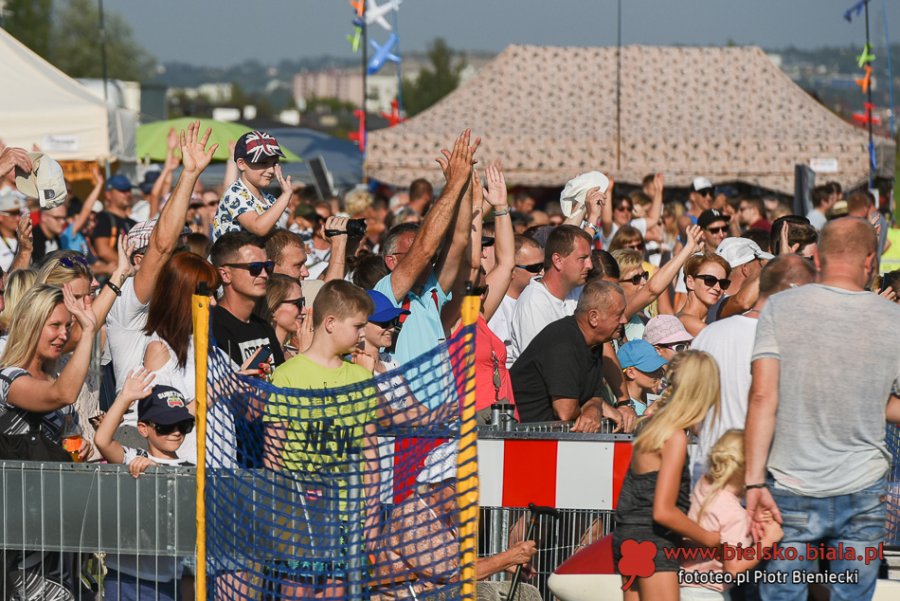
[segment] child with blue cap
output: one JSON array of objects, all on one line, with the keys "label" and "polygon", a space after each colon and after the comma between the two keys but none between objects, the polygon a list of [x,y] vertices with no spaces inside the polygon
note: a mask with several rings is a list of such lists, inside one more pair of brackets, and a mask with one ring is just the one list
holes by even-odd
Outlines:
[{"label": "child with blue cap", "polygon": [[620,347],[617,356],[623,370],[625,385],[634,409],[637,415],[641,416],[652,402],[656,400],[661,384],[667,362],[650,343],[644,340],[632,340]]}]

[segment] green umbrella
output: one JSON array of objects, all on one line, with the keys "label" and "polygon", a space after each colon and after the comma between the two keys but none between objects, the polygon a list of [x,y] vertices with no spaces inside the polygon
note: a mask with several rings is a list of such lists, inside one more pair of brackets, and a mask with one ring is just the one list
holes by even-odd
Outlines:
[{"label": "green umbrella", "polygon": [[[186,131],[189,124],[198,119],[192,118],[180,118],[144,124],[137,128],[137,156],[139,160],[148,159],[152,161],[165,161],[167,148],[167,138],[170,130],[174,128],[176,132]],[[219,145],[213,157],[214,160],[224,161],[229,158],[229,143],[236,140],[251,129],[245,125],[238,123],[217,121],[210,119],[199,119],[201,137],[208,127],[212,129],[209,143],[215,143]],[[290,162],[303,160],[283,146],[281,148],[285,155],[284,160]]]}]

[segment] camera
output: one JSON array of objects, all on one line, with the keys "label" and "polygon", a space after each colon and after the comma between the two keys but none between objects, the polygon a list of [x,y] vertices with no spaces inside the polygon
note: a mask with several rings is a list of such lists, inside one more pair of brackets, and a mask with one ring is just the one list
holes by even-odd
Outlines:
[{"label": "camera", "polygon": [[352,219],[347,221],[347,235],[350,237],[363,237],[367,231],[367,227],[365,219]]}]

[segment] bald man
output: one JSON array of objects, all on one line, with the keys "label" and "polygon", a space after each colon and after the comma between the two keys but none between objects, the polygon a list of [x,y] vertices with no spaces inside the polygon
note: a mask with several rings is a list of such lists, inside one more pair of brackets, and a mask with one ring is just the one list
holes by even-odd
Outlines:
[{"label": "bald man", "polygon": [[[746,431],[746,468],[747,510],[753,520],[753,535],[759,541],[764,513],[769,511],[783,526],[784,538],[778,546],[798,550],[797,559],[776,558],[767,565],[768,573],[818,572],[818,562],[804,559],[807,545],[851,546],[856,549],[877,548],[884,540],[886,515],[885,494],[890,455],[885,444],[886,404],[900,401],[900,307],[867,290],[877,265],[877,242],[874,227],[858,218],[843,218],[826,224],[819,243],[820,281],[771,296],[759,317],[752,359],[752,375]],[[858,572],[858,581],[830,586],[832,599],[872,599],[880,562],[863,562],[861,552],[859,560],[840,557],[829,563],[831,573]],[[807,585],[789,576],[786,584],[762,584],[760,593],[763,599],[805,599]]]}]

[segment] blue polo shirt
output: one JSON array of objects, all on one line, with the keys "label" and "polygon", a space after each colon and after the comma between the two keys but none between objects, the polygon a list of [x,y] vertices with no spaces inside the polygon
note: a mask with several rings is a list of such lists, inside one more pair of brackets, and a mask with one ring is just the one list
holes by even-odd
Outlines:
[{"label": "blue polo shirt", "polygon": [[404,322],[397,340],[394,358],[401,365],[431,350],[446,339],[441,321],[440,309],[451,299],[451,295],[441,290],[436,274],[432,270],[420,295],[411,290],[405,299],[396,300],[392,291],[391,280],[392,274],[388,274],[377,283],[374,289],[387,297],[395,307],[408,309],[410,313]]}]

